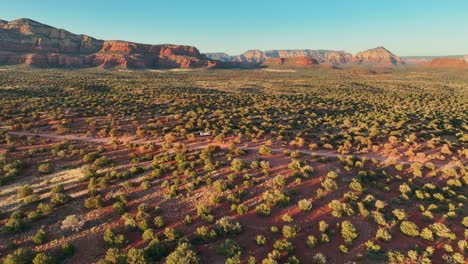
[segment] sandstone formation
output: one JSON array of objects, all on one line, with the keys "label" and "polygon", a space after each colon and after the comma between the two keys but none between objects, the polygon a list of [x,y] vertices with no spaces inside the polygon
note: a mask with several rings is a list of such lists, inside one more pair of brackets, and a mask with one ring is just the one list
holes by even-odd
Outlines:
[{"label": "sandstone formation", "polygon": [[200,67],[215,67],[220,63],[203,56],[195,47],[176,45],[154,45],[142,44],[125,41],[104,41],[85,35],[77,35],[62,29],[58,29],[29,19],[19,19],[8,22],[0,19],[0,64],[26,64],[41,67],[94,67],[99,66],[104,67],[141,68],[181,68]]},{"label": "sandstone formation", "polygon": [[379,47],[356,53],[353,58],[354,62],[361,64],[389,64],[398,65],[403,63],[400,57],[397,56],[389,51],[383,47]]},{"label": "sandstone formation", "polygon": [[468,59],[466,55],[464,58],[450,58],[444,57],[440,58],[436,58],[427,64],[428,67],[441,68],[468,68]]},{"label": "sandstone formation", "polygon": [[320,64],[338,65],[353,64],[363,64],[396,65],[400,65],[404,63],[401,58],[395,55],[383,47],[378,47],[376,48],[367,50],[353,55],[344,51],[322,50],[312,50],[308,49],[300,50],[270,50],[266,51],[254,50],[250,50],[238,56],[225,56],[228,54],[219,55],[219,53],[209,53],[205,54],[207,57],[225,62],[240,62],[247,63],[270,64],[277,64],[282,60],[276,60],[280,58],[286,59],[293,58],[303,58],[298,60],[304,60],[304,58],[308,58]]}]

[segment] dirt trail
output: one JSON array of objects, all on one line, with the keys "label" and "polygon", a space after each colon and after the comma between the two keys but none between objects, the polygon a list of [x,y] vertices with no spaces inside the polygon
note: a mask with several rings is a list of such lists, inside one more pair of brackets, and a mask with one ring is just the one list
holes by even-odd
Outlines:
[{"label": "dirt trail", "polygon": [[[302,154],[311,155],[313,154],[320,157],[336,158],[344,156],[352,156],[356,157],[360,159],[375,159],[379,161],[384,162],[390,160],[396,160],[399,164],[403,164],[410,165],[416,162],[408,161],[404,161],[397,157],[388,157],[382,156],[377,153],[366,153],[340,154],[335,152],[320,150],[304,150],[299,150]],[[59,135],[51,133],[38,133],[18,131],[8,131],[8,133],[12,135],[27,136],[36,136],[53,139],[62,140],[68,140],[88,142],[92,143],[96,143],[111,144],[113,139],[107,138],[98,138],[74,135]],[[193,150],[199,150],[204,148],[208,145],[217,145],[214,143],[202,143],[204,144],[196,143],[186,145]],[[293,150],[286,148],[276,148],[272,147],[271,149],[273,153],[281,153],[285,150]],[[132,143],[147,143],[152,142],[156,145],[160,147],[161,143],[152,141],[145,141],[133,140]],[[240,147],[241,149],[246,150],[258,151],[259,146],[254,146],[250,147]],[[446,163],[448,164],[434,164],[438,168],[448,166],[453,166],[454,164]],[[227,147],[227,144],[221,144],[223,149]]]}]

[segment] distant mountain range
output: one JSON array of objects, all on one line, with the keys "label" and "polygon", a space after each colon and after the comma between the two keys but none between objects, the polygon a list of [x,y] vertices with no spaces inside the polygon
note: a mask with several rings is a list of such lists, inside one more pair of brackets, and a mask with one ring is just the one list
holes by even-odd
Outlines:
[{"label": "distant mountain range", "polygon": [[[192,46],[167,44],[150,45],[120,40],[101,40],[85,35],[79,35],[25,18],[9,21],[0,20],[0,65],[6,65],[25,64],[38,67],[65,67],[142,68],[189,68],[202,67],[206,68],[263,67],[282,65],[297,67],[305,67],[313,65],[322,64],[333,66],[348,65],[380,65],[397,66],[405,64],[425,64],[429,65],[433,58],[427,57],[406,57],[402,59],[383,47],[378,47],[353,54],[343,51],[302,49],[304,50],[250,50],[238,56],[231,56],[225,53],[211,53],[201,54],[197,48]],[[465,66],[467,59],[461,56],[456,58],[449,58],[432,63],[433,67],[456,66],[456,67]]]},{"label": "distant mountain range", "polygon": [[306,64],[329,64],[333,65],[354,64],[373,64],[396,65],[404,64],[401,58],[391,52],[382,46],[375,48],[360,52],[353,55],[345,51],[323,50],[313,50],[309,49],[295,50],[269,50],[265,51],[255,50],[250,50],[238,56],[230,56],[225,53],[206,53],[205,55],[209,58],[226,62],[258,63],[262,64],[263,63],[269,64],[272,62],[282,63],[281,60],[274,60],[277,59],[282,59],[284,62],[293,60],[299,58],[298,60],[305,62],[304,58],[310,58]]}]

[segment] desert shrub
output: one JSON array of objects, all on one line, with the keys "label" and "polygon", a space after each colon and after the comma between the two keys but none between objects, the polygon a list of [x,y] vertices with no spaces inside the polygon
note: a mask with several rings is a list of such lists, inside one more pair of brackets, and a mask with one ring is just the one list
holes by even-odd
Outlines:
[{"label": "desert shrub", "polygon": [[34,258],[32,261],[33,264],[52,264],[56,263],[55,260],[52,255],[44,253],[38,253]]},{"label": "desert shrub", "polygon": [[75,215],[69,215],[62,221],[61,225],[61,229],[64,230],[68,230],[77,231],[81,230],[84,226],[85,225],[85,221],[80,219]]},{"label": "desert shrub", "polygon": [[285,239],[281,239],[276,241],[275,241],[274,245],[274,249],[278,250],[280,252],[284,252],[289,253],[293,252],[294,248],[294,247],[291,242]]},{"label": "desert shrub", "polygon": [[242,204],[238,205],[236,209],[238,214],[241,215],[242,215],[248,212],[248,207],[246,205]]},{"label": "desert shrub", "polygon": [[241,264],[241,258],[239,253],[233,256],[226,259],[225,264]]},{"label": "desert shrub", "polygon": [[124,224],[127,228],[132,229],[136,228],[137,227],[137,223],[135,219],[131,214],[127,213],[124,213],[121,218],[124,222]]},{"label": "desert shrub", "polygon": [[46,233],[41,227],[33,237],[32,240],[35,244],[41,244],[45,243],[47,239],[46,234]]},{"label": "desert shrub", "polygon": [[278,233],[279,232],[279,228],[276,226],[271,226],[270,229],[271,232],[274,233]]},{"label": "desert shrub", "polygon": [[113,247],[117,247],[119,248],[125,245],[126,244],[126,240],[124,235],[122,234],[115,234],[113,230],[111,228],[107,228],[104,233],[103,239],[109,246]]},{"label": "desert shrub", "polygon": [[307,237],[306,244],[309,248],[313,248],[317,245],[317,241],[318,242],[316,237],[312,235],[310,235]]},{"label": "desert shrub", "polygon": [[241,248],[237,242],[233,240],[229,239],[226,239],[220,246],[218,249],[218,252],[223,255],[227,257],[231,257],[237,254],[240,254],[241,252]]},{"label": "desert shrub", "polygon": [[6,223],[5,223],[4,227],[7,231],[14,232],[20,232],[24,230],[27,226],[25,221],[23,220],[24,214],[18,211],[14,211],[16,212],[11,213],[10,217]]},{"label": "desert shrub", "polygon": [[227,188],[227,184],[224,180],[220,179],[213,182],[213,186],[218,192],[222,192],[226,190]]},{"label": "desert shrub", "polygon": [[216,221],[216,228],[218,232],[218,233],[226,235],[239,233],[243,230],[239,222],[234,220],[233,218],[226,216]]},{"label": "desert shrub", "polygon": [[191,215],[185,215],[184,222],[186,225],[191,225],[193,223],[193,219]]},{"label": "desert shrub", "polygon": [[376,238],[383,241],[390,241],[392,237],[388,230],[388,229],[380,227],[379,227],[376,234]]},{"label": "desert shrub", "polygon": [[179,232],[175,229],[170,227],[166,227],[164,231],[164,236],[165,236],[167,241],[170,242],[174,241],[179,238]]},{"label": "desert shrub", "polygon": [[152,239],[149,243],[145,249],[145,255],[146,255],[149,262],[152,263],[158,261],[167,254],[167,248],[163,243],[156,239]]},{"label": "desert shrub", "polygon": [[264,203],[262,203],[257,206],[256,205],[256,210],[257,214],[263,216],[267,216],[271,214],[271,208],[268,204]]},{"label": "desert shrub", "polygon": [[391,263],[403,263],[405,258],[405,257],[401,252],[397,251],[390,251],[386,253],[387,257],[387,260]]},{"label": "desert shrub", "polygon": [[149,228],[145,230],[142,235],[142,239],[147,242],[151,241],[155,239],[157,239],[157,237],[154,233],[154,230],[150,228]]},{"label": "desert shrub", "polygon": [[20,198],[24,198],[33,194],[33,192],[32,188],[27,185],[24,185],[20,187],[17,192],[17,196]]},{"label": "desert shrub", "polygon": [[360,182],[355,179],[354,178],[350,184],[349,183],[349,188],[354,191],[360,193],[364,190],[364,189],[361,184]]},{"label": "desert shrub", "polygon": [[369,255],[369,257],[373,259],[380,258],[382,257],[381,252],[381,247],[380,245],[375,243],[371,240],[367,240],[365,244],[366,245],[366,249]]},{"label": "desert shrub", "polygon": [[271,148],[265,145],[263,145],[259,147],[258,153],[261,155],[267,156],[271,156],[272,155],[272,151]]},{"label": "desert shrub", "polygon": [[277,190],[277,189],[273,191],[268,190],[263,193],[262,196],[263,201],[269,204],[279,205],[281,206],[285,206],[289,204],[290,199],[285,193],[280,190]]},{"label": "desert shrub", "polygon": [[339,249],[340,252],[347,254],[349,251],[348,247],[345,245],[339,245],[338,249]]},{"label": "desert shrub", "polygon": [[423,228],[421,231],[420,235],[421,237],[422,238],[429,241],[433,241],[434,239],[433,232],[428,228]]},{"label": "desert shrub", "polygon": [[286,179],[285,177],[281,175],[278,175],[273,178],[273,184],[277,187],[281,188],[285,186],[286,184]]},{"label": "desert shrub", "polygon": [[327,262],[326,256],[325,255],[321,253],[319,253],[315,254],[312,258],[312,264],[326,264]]},{"label": "desert shrub", "polygon": [[95,196],[92,196],[86,199],[85,202],[85,207],[89,209],[97,209],[103,207],[103,201],[99,194]]},{"label": "desert shrub", "polygon": [[456,235],[446,226],[442,223],[435,223],[431,225],[430,224],[430,228],[438,237],[443,238],[447,238],[453,240],[454,240],[456,239]]},{"label": "desert shrub", "polygon": [[296,225],[293,226],[289,225],[284,225],[282,229],[282,233],[285,238],[292,238],[296,237],[299,231],[300,231],[300,227]]},{"label": "desert shrub", "polygon": [[199,239],[204,241],[208,241],[216,238],[217,236],[217,235],[216,231],[205,226],[201,226],[196,229],[196,234]]},{"label": "desert shrub", "polygon": [[415,223],[408,221],[403,221],[402,223],[401,221],[400,228],[401,232],[406,235],[411,237],[415,237],[419,236],[420,232],[419,233],[419,228]]},{"label": "desert shrub", "polygon": [[328,205],[332,210],[332,215],[336,217],[341,217],[344,215],[350,216],[354,215],[354,211],[352,207],[347,203],[343,203],[337,200],[332,200]]},{"label": "desert shrub", "polygon": [[319,221],[319,231],[323,233],[327,232],[328,230],[329,225],[323,220]]},{"label": "desert shrub", "polygon": [[106,252],[105,257],[104,255],[104,260],[99,261],[98,263],[100,264],[115,263],[120,264],[127,263],[126,255],[119,249],[115,248],[109,248]]},{"label": "desert shrub", "polygon": [[298,204],[299,209],[304,212],[310,211],[312,208],[312,201],[309,199],[303,199],[299,201]]},{"label": "desert shrub", "polygon": [[347,244],[351,244],[354,239],[358,237],[358,235],[355,228],[350,221],[343,221],[341,224],[341,234],[344,240]]},{"label": "desert shrub", "polygon": [[55,207],[62,205],[70,201],[71,197],[65,194],[61,193],[52,193],[50,199],[50,203]]},{"label": "desert shrub", "polygon": [[34,257],[34,252],[29,248],[20,248],[16,250],[11,254],[7,255],[3,260],[3,264],[22,264],[31,263]]},{"label": "desert shrub", "polygon": [[155,220],[153,221],[156,228],[161,228],[165,226],[165,222],[163,216],[157,216],[153,219]]},{"label": "desert shrub", "polygon": [[132,247],[127,253],[127,263],[132,264],[144,264],[148,263],[148,262],[144,253],[143,250],[139,249],[136,249]]},{"label": "desert shrub", "polygon": [[257,244],[257,245],[262,246],[266,244],[266,237],[262,235],[257,235],[255,239],[255,240]]},{"label": "desert shrub", "polygon": [[282,220],[285,222],[290,223],[294,221],[293,217],[287,213],[286,213],[282,216]]},{"label": "desert shrub", "polygon": [[462,221],[462,225],[466,228],[468,228],[468,216],[467,216],[465,217],[464,217]]},{"label": "desert shrub", "polygon": [[67,242],[65,242],[65,243],[61,245],[61,247],[60,251],[63,257],[69,257],[73,255],[75,251],[75,249],[73,245]]},{"label": "desert shrub", "polygon": [[400,221],[406,220],[407,217],[405,211],[401,209],[394,209],[392,212],[396,218]]},{"label": "desert shrub", "polygon": [[52,172],[53,170],[53,166],[48,163],[42,163],[44,164],[40,164],[38,168],[38,172],[41,174],[48,174]]},{"label": "desert shrub", "polygon": [[241,159],[235,158],[237,159],[233,159],[231,163],[231,170],[235,172],[239,172],[242,171],[245,166],[245,164],[243,160]]},{"label": "desert shrub", "polygon": [[122,201],[118,201],[114,203],[112,207],[113,207],[114,212],[120,215],[123,215],[126,211],[127,210],[126,207],[125,203],[121,202]]}]

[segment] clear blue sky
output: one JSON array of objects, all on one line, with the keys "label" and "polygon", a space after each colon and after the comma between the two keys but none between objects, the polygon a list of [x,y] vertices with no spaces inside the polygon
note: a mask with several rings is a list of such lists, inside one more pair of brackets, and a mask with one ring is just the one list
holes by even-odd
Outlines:
[{"label": "clear blue sky", "polygon": [[409,55],[445,55],[468,54],[468,0],[353,0],[300,1],[296,0],[281,1],[243,0],[230,1],[226,0],[141,0],[112,0],[69,0],[4,0],[0,8],[0,19],[9,20],[26,17],[76,33],[81,33],[104,39],[122,39],[137,42],[156,44],[168,43],[194,45],[204,52],[214,52],[223,51],[233,55],[239,54],[248,49],[342,49],[353,53],[362,50],[382,45],[400,56]]}]

